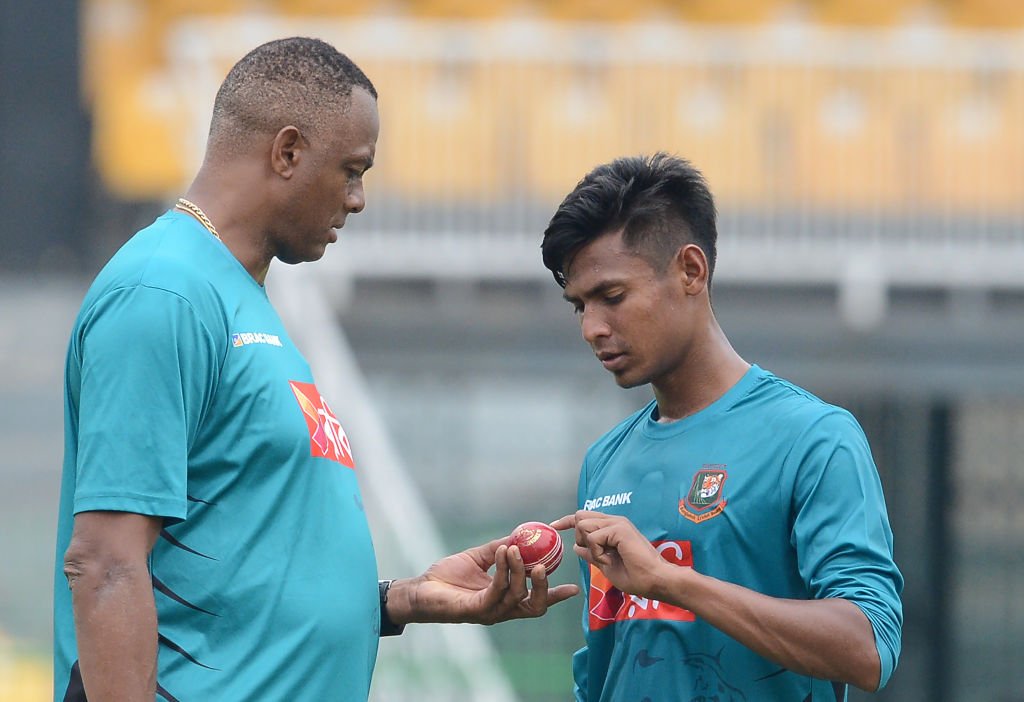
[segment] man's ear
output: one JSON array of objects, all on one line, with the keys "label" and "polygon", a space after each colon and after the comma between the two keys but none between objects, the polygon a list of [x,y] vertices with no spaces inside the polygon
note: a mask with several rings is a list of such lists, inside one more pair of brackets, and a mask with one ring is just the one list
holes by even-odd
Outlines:
[{"label": "man's ear", "polygon": [[707,258],[702,249],[695,244],[686,244],[677,251],[674,263],[685,292],[689,295],[697,295],[706,290],[708,286],[709,267]]},{"label": "man's ear", "polygon": [[292,177],[295,168],[304,154],[307,147],[307,143],[298,128],[291,124],[280,129],[273,139],[270,156],[270,165],[274,172],[286,179]]}]

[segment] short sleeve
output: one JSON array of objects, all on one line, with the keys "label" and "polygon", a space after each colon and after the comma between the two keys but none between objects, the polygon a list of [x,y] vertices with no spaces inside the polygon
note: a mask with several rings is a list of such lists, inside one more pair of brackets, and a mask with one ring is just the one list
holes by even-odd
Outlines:
[{"label": "short sleeve", "polygon": [[187,517],[187,463],[189,450],[212,394],[219,365],[213,337],[187,300],[169,291],[140,285],[112,291],[94,304],[83,317],[77,337],[81,356],[81,381],[74,513],[97,510],[126,511],[178,521]]},{"label": "short sleeve", "polygon": [[811,595],[816,599],[841,598],[851,601],[864,612],[872,626],[881,665],[879,688],[884,686],[895,668],[901,648],[902,608],[900,597],[904,581],[893,559],[893,540],[880,481],[866,438],[856,421],[848,412],[837,410],[819,420],[799,440],[791,458],[796,464],[796,480],[793,501],[794,518],[791,539],[797,554],[800,573]]}]

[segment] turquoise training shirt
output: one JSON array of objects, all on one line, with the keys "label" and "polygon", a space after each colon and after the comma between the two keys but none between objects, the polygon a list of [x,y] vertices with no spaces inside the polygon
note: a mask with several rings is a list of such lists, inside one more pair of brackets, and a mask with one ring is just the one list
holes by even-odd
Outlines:
[{"label": "turquoise training shirt", "polygon": [[[861,428],[849,413],[830,404],[754,365],[726,394],[704,410],[672,423],[657,423],[655,401],[619,424],[589,448],[579,481],[579,507],[628,517],[668,561],[773,597],[799,599],[846,598],[859,607],[872,625],[881,665],[881,686],[888,682],[900,652],[903,579],[893,560],[892,536],[877,471]],[[682,609],[618,592],[596,569],[581,561],[584,590],[588,594],[582,618],[586,645],[572,658],[576,700],[592,702],[655,702],[677,700],[812,702],[846,700],[846,685],[795,674],[766,659]]]},{"label": "turquoise training shirt", "polygon": [[317,389],[306,361],[291,341],[264,291],[226,247],[189,215],[171,210],[128,241],[102,270],[87,293],[70,338],[65,377],[65,453],[60,501],[55,582],[55,701],[83,700],[69,588],[61,568],[76,514],[100,509],[161,517],[164,525],[149,560],[158,619],[158,700],[366,700],[377,650],[379,617],[376,562],[349,443],[334,411]]}]

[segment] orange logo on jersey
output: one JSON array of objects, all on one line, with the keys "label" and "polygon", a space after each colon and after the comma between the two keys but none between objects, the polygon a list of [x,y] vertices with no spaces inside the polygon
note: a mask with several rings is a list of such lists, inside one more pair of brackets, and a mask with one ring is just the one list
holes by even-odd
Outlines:
[{"label": "orange logo on jersey", "polygon": [[311,455],[336,461],[350,468],[355,467],[348,439],[341,425],[314,384],[288,381],[303,414],[310,434]]},{"label": "orange logo on jersey", "polygon": [[[695,621],[695,615],[690,611],[654,600],[623,593],[613,585],[596,566],[590,565],[589,611],[588,622],[591,631],[599,630],[618,621],[640,620]],[[651,543],[665,560],[682,567],[692,567],[693,563],[691,545],[689,541],[656,541]]]}]

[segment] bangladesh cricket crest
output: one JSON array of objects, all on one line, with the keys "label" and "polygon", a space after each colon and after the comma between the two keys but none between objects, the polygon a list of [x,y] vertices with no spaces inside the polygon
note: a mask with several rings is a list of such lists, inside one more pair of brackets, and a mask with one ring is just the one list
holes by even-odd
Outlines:
[{"label": "bangladesh cricket crest", "polygon": [[695,523],[700,523],[718,515],[725,509],[727,502],[724,498],[723,490],[727,475],[724,464],[705,464],[694,476],[686,498],[679,501],[679,513],[684,517]]}]

